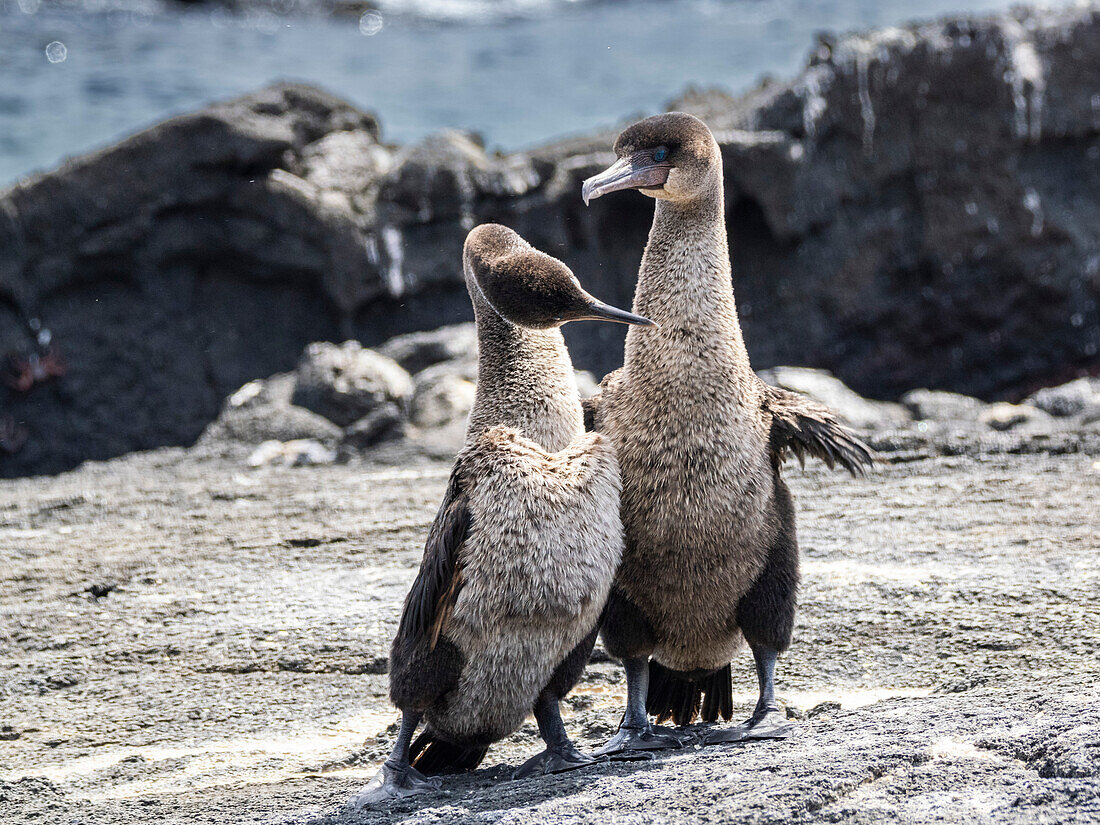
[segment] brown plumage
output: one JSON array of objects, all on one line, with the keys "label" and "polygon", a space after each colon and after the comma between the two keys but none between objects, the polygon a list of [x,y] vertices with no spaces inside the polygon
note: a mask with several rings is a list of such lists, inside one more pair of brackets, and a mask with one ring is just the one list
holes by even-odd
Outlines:
[{"label": "brown plumage", "polygon": [[[620,161],[583,185],[586,201],[620,189],[634,188],[657,200],[654,220],[640,270],[633,311],[652,317],[659,327],[643,337],[629,330],[623,367],[604,379],[600,399],[586,404],[586,418],[615,441],[623,477],[622,512],[627,542],[602,632],[609,652],[626,660],[630,695],[625,725],[608,749],[634,749],[642,735],[630,731],[649,726],[640,703],[659,718],[686,724],[701,714],[706,722],[731,715],[729,662],[743,636],[752,645],[761,679],[761,702],[744,731],[780,733],[772,689],[774,658],[789,644],[799,575],[791,498],[778,470],[785,457],[815,456],[856,473],[871,463],[871,453],[825,408],[802,397],[764,384],[752,371],[736,314],[725,226],[721,153],[706,125],[689,115],[675,113],[646,119],[622,132],[614,147]],[[647,701],[645,675],[636,663],[649,660]]]},{"label": "brown plumage", "polygon": [[838,465],[856,476],[862,476],[875,459],[868,447],[838,422],[835,416],[828,408],[801,395],[764,384],[763,407],[766,415],[770,416],[771,422],[769,443],[772,451],[781,462],[791,453],[803,464],[807,456],[819,458],[831,469]]},{"label": "brown plumage", "polygon": [[[559,327],[565,321],[596,317],[648,325],[647,320],[603,304],[587,294],[564,264],[536,250],[504,226],[475,227],[464,246],[464,270],[475,313],[479,345],[479,379],[464,446],[456,460],[444,499],[429,533],[420,570],[408,594],[390,657],[390,694],[403,713],[402,729],[390,760],[354,803],[358,806],[434,787],[425,775],[473,769],[492,743],[514,732],[533,711],[548,748],[520,770],[531,773],[565,770],[591,762],[572,746],[561,723],[557,702],[575,685],[594,643],[597,627],[622,550],[618,466],[610,439],[584,430],[575,376]],[[412,735],[422,717],[427,729],[412,743]]]}]

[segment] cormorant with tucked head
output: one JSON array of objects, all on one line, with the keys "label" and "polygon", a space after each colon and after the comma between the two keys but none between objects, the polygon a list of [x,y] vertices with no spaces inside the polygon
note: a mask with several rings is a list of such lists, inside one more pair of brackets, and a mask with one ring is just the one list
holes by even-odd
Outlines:
[{"label": "cormorant with tucked head", "polygon": [[[519,235],[500,225],[482,225],[469,232],[464,249],[464,270],[475,313],[479,347],[479,379],[464,446],[456,460],[446,494],[428,537],[421,567],[407,598],[391,653],[390,694],[403,716],[397,743],[379,773],[352,803],[355,807],[436,788],[430,775],[474,769],[492,743],[514,732],[532,711],[547,749],[517,770],[517,776],[568,770],[592,763],[573,746],[563,726],[557,703],[578,680],[595,642],[599,620],[622,550],[619,470],[612,444],[606,436],[585,432],[575,376],[559,327],[570,320],[595,319],[649,326],[650,320],[604,304],[587,294],[565,264],[532,248]],[[428,725],[414,743],[412,737],[422,717]]]},{"label": "cormorant with tucked head", "polygon": [[765,385],[752,371],[736,314],[724,214],[723,171],[719,146],[704,123],[689,114],[673,113],[644,119],[621,132],[614,146],[618,159],[608,170],[584,182],[582,196],[586,202],[621,189],[635,189],[657,200],[654,219],[640,269],[633,309],[660,325],[644,335],[627,332],[624,366],[604,379],[601,395],[586,410],[595,429],[610,435],[617,449],[623,484],[621,508],[626,539],[623,561],[611,593],[602,631],[607,652],[623,660],[628,682],[628,706],[618,733],[601,752],[614,753],[678,746],[684,738],[677,731],[652,727],[646,712],[684,726],[700,715],[705,722],[732,718],[731,660],[743,637],[751,645],[759,681],[759,700],[750,719],[738,727],[710,730],[706,743],[786,736],[791,727],[774,699],[774,670],[778,654],[789,647],[799,578],[793,504],[779,469],[786,454],[813,455],[857,473],[871,463],[870,451],[841,426],[827,409],[795,394]]}]

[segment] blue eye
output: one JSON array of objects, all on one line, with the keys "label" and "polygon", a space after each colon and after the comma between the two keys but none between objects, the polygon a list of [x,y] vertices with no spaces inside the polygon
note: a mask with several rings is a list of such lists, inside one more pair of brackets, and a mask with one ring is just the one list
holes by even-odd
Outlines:
[{"label": "blue eye", "polygon": [[668,155],[668,150],[664,147],[660,147],[654,152],[653,157],[655,161],[659,163],[664,161]]}]

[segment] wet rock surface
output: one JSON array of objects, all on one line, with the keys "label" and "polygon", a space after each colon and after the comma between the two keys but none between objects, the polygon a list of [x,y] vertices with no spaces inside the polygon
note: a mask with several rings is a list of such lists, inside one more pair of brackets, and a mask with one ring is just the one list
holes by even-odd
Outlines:
[{"label": "wet rock surface", "polygon": [[[613,133],[586,136],[503,157],[487,152],[469,135],[448,132],[406,148],[383,143],[377,119],[315,89],[287,84],[183,116],[0,193],[0,358],[10,353],[22,372],[32,357],[58,356],[64,367],[20,390],[0,385],[0,477],[55,471],[137,449],[192,443],[217,415],[223,399],[248,381],[291,370],[308,342],[355,339],[370,347],[397,335],[470,319],[459,263],[464,233],[478,221],[500,221],[569,264],[592,292],[615,305],[629,304],[653,206],[627,193],[581,205],[579,182],[608,164]],[[695,91],[672,104],[707,118],[723,148],[733,275],[747,341],[757,369],[795,363],[827,369],[863,396],[890,400],[917,386],[1012,402],[1041,388],[1100,371],[1100,127],[1096,114],[1100,72],[1100,11],[1076,9],[946,21],[820,40],[804,72],[789,82],[770,82],[741,97]],[[618,365],[623,331],[610,325],[578,324],[566,331],[578,366],[602,374]]]},{"label": "wet rock surface", "polygon": [[[1100,523],[1100,444],[1069,454],[986,452],[977,441],[968,455],[921,457],[891,452],[868,478],[854,480],[813,463],[784,471],[796,498],[803,565],[801,605],[793,646],[780,662],[780,697],[800,726],[792,740],[667,753],[650,762],[602,764],[564,775],[512,783],[507,774],[538,748],[534,722],[491,750],[482,770],[446,780],[440,793],[349,817],[340,808],[384,760],[397,725],[386,694],[386,651],[449,472],[450,462],[429,459],[410,441],[396,441],[376,453],[325,466],[256,466],[207,448],[166,449],[88,465],[63,475],[0,484],[0,536],[9,562],[0,568],[0,612],[5,616],[0,699],[0,817],[6,824],[232,823],[537,822],[655,821],[918,823],[945,821],[1092,823],[1100,813],[1100,694],[1096,678],[1100,641],[1100,580],[1095,561]],[[614,730],[625,694],[621,669],[599,650],[581,683],[564,704],[565,722],[584,750],[597,748]],[[750,656],[743,651],[734,662],[736,717],[747,715],[756,696]]]}]

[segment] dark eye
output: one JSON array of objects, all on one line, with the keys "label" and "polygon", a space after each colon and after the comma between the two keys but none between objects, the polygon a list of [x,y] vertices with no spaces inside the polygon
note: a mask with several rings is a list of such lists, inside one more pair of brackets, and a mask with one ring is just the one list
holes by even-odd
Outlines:
[{"label": "dark eye", "polygon": [[668,149],[665,147],[660,147],[655,150],[653,156],[654,160],[659,163],[664,161],[668,155]]}]

